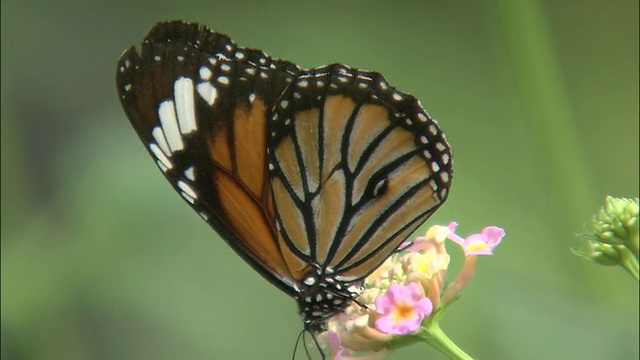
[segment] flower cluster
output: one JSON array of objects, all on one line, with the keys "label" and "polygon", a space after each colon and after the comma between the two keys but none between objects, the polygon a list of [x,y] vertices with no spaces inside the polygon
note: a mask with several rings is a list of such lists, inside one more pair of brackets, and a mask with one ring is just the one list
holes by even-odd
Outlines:
[{"label": "flower cluster", "polygon": [[[398,252],[389,258],[365,280],[365,289],[358,299],[341,314],[331,319],[328,324],[328,331],[319,336],[322,343],[330,350],[331,358],[335,360],[360,359],[380,359],[393,349],[419,341],[425,341],[452,355],[458,354],[458,359],[466,356],[457,348],[442,349],[440,342],[447,338],[439,329],[437,322],[446,306],[456,299],[460,291],[464,287],[475,271],[477,255],[491,255],[493,250],[500,242],[505,233],[503,229],[493,226],[483,229],[481,233],[462,238],[454,232],[458,224],[453,222],[447,226],[434,226],[429,229],[424,237],[418,237],[412,242],[403,244]],[[463,249],[465,256],[465,263],[453,282],[448,286],[444,286],[445,276],[449,267],[450,257],[445,248],[446,239],[453,241]]]},{"label": "flower cluster", "polygon": [[587,240],[586,251],[574,250],[575,254],[582,256],[599,264],[607,266],[613,266],[620,265],[637,280],[639,280],[639,233],[638,229],[639,203],[638,198],[634,199],[607,197],[605,203],[593,220],[592,225],[593,231],[589,234],[580,234]]}]

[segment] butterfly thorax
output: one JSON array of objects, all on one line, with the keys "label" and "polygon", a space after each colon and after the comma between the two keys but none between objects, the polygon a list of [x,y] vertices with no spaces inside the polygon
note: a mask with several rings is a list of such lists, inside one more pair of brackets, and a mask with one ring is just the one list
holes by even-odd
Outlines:
[{"label": "butterfly thorax", "polygon": [[350,281],[345,281],[337,278],[330,269],[314,269],[306,274],[302,281],[298,283],[299,294],[296,298],[302,315],[304,319],[305,329],[313,333],[317,333],[326,330],[326,323],[329,318],[341,312],[348,307],[355,298],[357,298],[364,289],[362,280]]}]

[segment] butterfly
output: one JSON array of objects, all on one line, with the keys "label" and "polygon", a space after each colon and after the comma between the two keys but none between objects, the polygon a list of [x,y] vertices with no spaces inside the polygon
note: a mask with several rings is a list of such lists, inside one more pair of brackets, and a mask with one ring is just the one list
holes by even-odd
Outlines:
[{"label": "butterfly", "polygon": [[246,262],[271,283],[297,301],[307,331],[313,334],[323,331],[329,318],[343,311],[363,290],[363,280],[400,246],[447,198],[452,178],[452,155],[444,134],[415,98],[392,87],[381,74],[335,64],[305,70],[291,62],[270,57],[260,50],[238,46],[227,36],[195,23],[171,21],[158,23],[144,39],[139,52],[133,46],[124,52],[117,66],[116,82],[122,105],[133,127],[166,179],[186,201]]}]

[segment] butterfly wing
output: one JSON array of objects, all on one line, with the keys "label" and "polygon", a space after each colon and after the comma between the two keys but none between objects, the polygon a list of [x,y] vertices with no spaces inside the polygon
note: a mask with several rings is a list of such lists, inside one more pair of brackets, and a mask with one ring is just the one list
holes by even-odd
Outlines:
[{"label": "butterfly wing", "polygon": [[349,281],[363,279],[393,253],[405,239],[443,203],[447,196],[452,173],[450,148],[437,124],[424,110],[416,99],[391,87],[379,73],[361,71],[337,64],[301,73],[276,105],[270,124],[269,159],[281,250],[294,277],[303,276],[309,263],[334,272],[336,280]]},{"label": "butterfly wing", "polygon": [[175,21],[157,24],[144,39],[140,54],[132,47],[121,56],[117,72],[117,84],[122,104],[134,128],[168,181],[182,196],[221,236],[230,246],[262,275],[285,292],[293,296],[295,282],[280,252],[276,234],[275,215],[267,167],[267,120],[270,116],[273,104],[292,80],[298,68],[291,63],[271,59],[260,51],[238,47],[226,36],[197,25]]}]

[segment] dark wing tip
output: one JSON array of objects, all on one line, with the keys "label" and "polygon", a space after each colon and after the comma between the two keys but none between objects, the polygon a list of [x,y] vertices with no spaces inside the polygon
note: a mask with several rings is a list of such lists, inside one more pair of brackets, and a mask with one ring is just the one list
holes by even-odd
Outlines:
[{"label": "dark wing tip", "polygon": [[144,42],[154,43],[161,42],[167,42],[192,39],[199,34],[206,33],[212,33],[213,31],[206,26],[180,20],[173,20],[169,21],[163,21],[158,23],[149,31],[144,40]]},{"label": "dark wing tip", "polygon": [[135,75],[140,63],[140,57],[133,46],[123,52],[117,65],[116,72],[116,83],[121,99],[124,99],[127,93],[130,89],[134,81]]},{"label": "dark wing tip", "polygon": [[235,50],[236,46],[229,36],[217,32],[207,26],[196,23],[179,20],[174,20],[170,21],[164,21],[157,24],[149,31],[144,40],[144,44],[183,44],[212,54],[221,53],[228,56],[231,48]]}]

